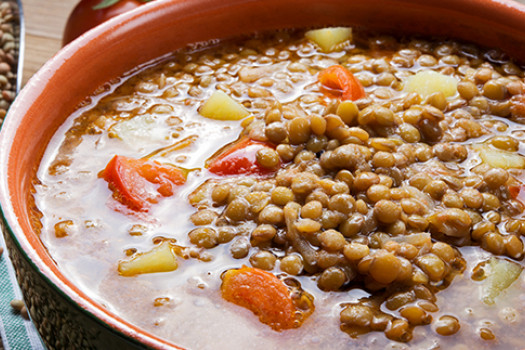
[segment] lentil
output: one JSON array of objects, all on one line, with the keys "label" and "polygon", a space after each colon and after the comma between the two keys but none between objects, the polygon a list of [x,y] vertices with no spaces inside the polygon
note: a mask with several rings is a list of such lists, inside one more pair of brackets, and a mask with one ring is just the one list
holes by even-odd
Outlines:
[{"label": "lentil", "polygon": [[344,247],[344,256],[349,260],[359,260],[363,258],[369,254],[369,248],[366,244],[357,243],[351,242],[353,243],[346,244]]},{"label": "lentil", "polygon": [[303,268],[303,264],[302,259],[299,255],[294,254],[292,255],[288,255],[281,259],[280,268],[285,272],[292,275],[298,275],[302,272]]},{"label": "lentil", "polygon": [[378,282],[384,284],[390,284],[396,279],[399,274],[401,268],[401,264],[397,258],[393,254],[385,252],[380,252],[373,258],[370,264],[369,272],[372,277]]},{"label": "lentil", "polygon": [[318,285],[320,289],[329,291],[332,290],[338,290],[345,283],[346,279],[344,272],[340,269],[336,267],[330,267],[323,271],[318,280]]},{"label": "lentil", "polygon": [[374,317],[374,314],[371,308],[366,306],[360,305],[349,305],[344,308],[340,314],[340,318],[341,322],[347,325],[350,325],[362,327],[368,327],[371,323]]},{"label": "lentil", "polygon": [[295,198],[293,192],[287,187],[282,186],[278,186],[272,191],[271,198],[272,202],[277,205],[283,206],[287,204],[289,202],[294,201]]},{"label": "lentil", "polygon": [[393,202],[388,200],[382,199],[375,204],[374,208],[374,212],[375,216],[379,221],[383,223],[390,224],[396,222],[399,218],[401,214],[401,210],[400,206]]},{"label": "lentil", "polygon": [[260,225],[256,228],[254,230],[251,235],[252,239],[258,242],[263,242],[268,241],[274,238],[277,233],[277,231],[272,225],[265,224],[261,225]]},{"label": "lentil", "polygon": [[426,313],[423,309],[417,306],[410,306],[400,309],[400,315],[406,319],[410,325],[414,325],[429,324],[431,321],[431,316]]},{"label": "lentil", "polygon": [[445,316],[441,316],[438,320],[435,326],[435,331],[440,335],[445,336],[449,336],[454,334],[458,332],[460,328],[459,322],[458,321],[456,317],[446,315]]},{"label": "lentil", "polygon": [[211,248],[215,247],[218,243],[218,239],[217,234],[215,230],[210,228],[199,228],[192,230],[189,234],[190,242],[200,247],[207,248]]},{"label": "lentil", "polygon": [[284,222],[284,217],[282,209],[276,206],[271,205],[267,205],[260,213],[258,218],[259,222],[264,223],[276,225],[278,225]]},{"label": "lentil", "polygon": [[272,253],[265,251],[261,251],[256,253],[250,257],[250,263],[251,263],[253,267],[259,268],[263,270],[272,270],[274,267],[276,262],[276,258]]}]

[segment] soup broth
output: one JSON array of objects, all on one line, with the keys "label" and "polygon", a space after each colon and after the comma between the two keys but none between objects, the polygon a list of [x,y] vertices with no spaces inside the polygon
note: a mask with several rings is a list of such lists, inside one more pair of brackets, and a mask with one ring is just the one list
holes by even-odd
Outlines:
[{"label": "soup broth", "polygon": [[195,349],[341,348],[522,349],[525,303],[523,263],[524,140],[525,94],[522,69],[500,52],[452,41],[397,38],[340,27],[308,31],[285,31],[187,47],[103,86],[75,111],[50,141],[34,181],[35,228],[60,269],[89,296],[128,321],[179,346]]}]

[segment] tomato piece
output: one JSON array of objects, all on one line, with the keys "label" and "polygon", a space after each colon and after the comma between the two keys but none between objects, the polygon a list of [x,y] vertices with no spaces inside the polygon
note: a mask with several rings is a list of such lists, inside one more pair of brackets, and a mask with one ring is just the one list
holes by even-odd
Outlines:
[{"label": "tomato piece", "polygon": [[521,191],[521,186],[513,185],[512,185],[508,187],[509,193],[513,199],[516,199]]},{"label": "tomato piece", "polygon": [[160,196],[167,197],[173,195],[176,186],[184,184],[186,180],[186,175],[182,170],[172,166],[166,165],[153,161],[141,159],[137,159],[116,155],[111,160],[101,174],[101,175],[108,183],[109,188],[113,191],[113,197],[119,202],[134,210],[143,211],[148,209],[152,204],[157,203]]},{"label": "tomato piece", "polygon": [[508,188],[509,193],[513,199],[515,199],[525,205],[525,186],[523,185],[509,185]]},{"label": "tomato piece", "polygon": [[323,89],[330,94],[339,97],[343,100],[357,100],[366,97],[364,89],[362,85],[348,69],[340,65],[334,65],[320,72],[318,77]]},{"label": "tomato piece", "polygon": [[64,46],[88,30],[96,26],[113,17],[136,8],[150,0],[141,1],[139,0],[120,0],[115,4],[99,9],[94,8],[101,4],[102,0],[81,0],[70,14],[64,30],[62,45]]},{"label": "tomato piece", "polygon": [[263,175],[271,173],[277,170],[278,166],[271,169],[266,168],[259,164],[257,160],[257,152],[262,149],[266,148],[273,149],[274,147],[268,143],[256,141],[248,138],[245,138],[221,153],[208,164],[209,171],[218,175],[238,175],[242,174],[253,175]]},{"label": "tomato piece", "polygon": [[296,310],[288,288],[282,281],[272,274],[259,269],[244,266],[240,269],[229,270],[224,274],[221,289],[222,297],[226,300],[240,306],[248,309],[258,316],[261,322],[268,325],[278,331],[297,327],[295,320]]}]

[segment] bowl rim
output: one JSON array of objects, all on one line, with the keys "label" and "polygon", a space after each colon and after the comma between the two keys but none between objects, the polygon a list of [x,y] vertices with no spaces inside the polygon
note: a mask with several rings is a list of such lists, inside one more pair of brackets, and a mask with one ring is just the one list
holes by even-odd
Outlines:
[{"label": "bowl rim", "polygon": [[[5,230],[15,244],[17,249],[47,283],[51,287],[79,310],[100,325],[138,345],[143,345],[157,349],[182,349],[171,342],[156,336],[132,324],[106,309],[99,303],[75,286],[60,270],[57,265],[48,263],[53,260],[49,255],[43,256],[44,247],[37,237],[29,237],[24,233],[12,204],[10,185],[12,181],[7,172],[14,135],[21,126],[29,107],[42,92],[46,84],[65,61],[67,61],[82,51],[83,46],[94,42],[107,40],[108,35],[116,30],[124,30],[138,22],[142,23],[170,8],[177,7],[183,10],[189,2],[193,7],[197,4],[205,6],[225,7],[212,0],[155,0],[109,20],[83,34],[63,48],[32,77],[16,99],[8,112],[0,132],[0,197],[0,213],[5,225]],[[525,5],[511,0],[428,0],[428,6],[449,6],[459,11],[472,8],[492,16],[496,20],[506,20],[509,26],[525,20]],[[415,5],[419,4],[419,0],[389,0],[394,3]],[[244,2],[249,2],[255,0],[230,0],[229,4],[234,6]],[[38,251],[33,248],[41,246]]]}]

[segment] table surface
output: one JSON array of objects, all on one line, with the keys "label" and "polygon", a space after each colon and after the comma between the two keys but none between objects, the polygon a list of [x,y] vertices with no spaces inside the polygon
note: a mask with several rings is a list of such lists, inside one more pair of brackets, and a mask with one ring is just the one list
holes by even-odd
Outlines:
[{"label": "table surface", "polygon": [[61,47],[62,32],[69,14],[79,0],[22,0],[25,22],[26,34],[25,41],[24,66],[23,80],[24,84],[40,67],[58,51]]}]

